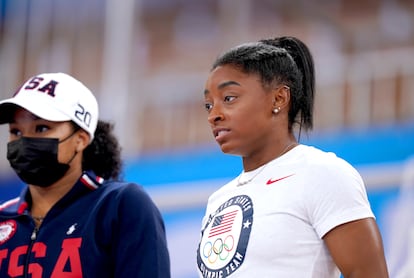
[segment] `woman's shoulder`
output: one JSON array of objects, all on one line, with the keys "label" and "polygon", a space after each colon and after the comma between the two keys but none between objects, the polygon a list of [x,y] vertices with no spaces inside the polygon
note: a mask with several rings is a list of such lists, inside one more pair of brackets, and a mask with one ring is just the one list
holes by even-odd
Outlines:
[{"label": "woman's shoulder", "polygon": [[139,184],[134,182],[122,181],[112,180],[108,180],[104,182],[103,183],[101,187],[102,191],[112,194],[131,194],[135,196],[138,195],[147,194],[145,190],[142,185]]},{"label": "woman's shoulder", "polygon": [[350,171],[356,173],[356,168],[347,161],[335,153],[328,150],[324,150],[320,148],[314,146],[304,145],[300,145],[300,152],[298,152],[298,157],[300,157],[301,163],[308,169],[312,171],[318,171],[318,169],[321,171],[335,173],[342,172],[346,172]]},{"label": "woman's shoulder", "polygon": [[298,152],[303,158],[311,162],[328,163],[349,163],[340,157],[335,153],[334,152],[329,150],[325,150],[321,148],[316,146],[306,145],[301,145],[299,146],[300,150]]},{"label": "woman's shoulder", "polygon": [[110,180],[103,183],[101,189],[101,194],[122,203],[128,203],[135,207],[138,206],[146,206],[154,204],[153,200],[147,190],[141,185],[133,182],[119,181]]}]

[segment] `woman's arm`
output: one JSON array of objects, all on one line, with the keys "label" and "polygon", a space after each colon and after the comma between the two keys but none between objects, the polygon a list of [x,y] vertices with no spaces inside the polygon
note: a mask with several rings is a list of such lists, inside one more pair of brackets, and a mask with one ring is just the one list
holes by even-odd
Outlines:
[{"label": "woman's arm", "polygon": [[326,234],[323,238],[336,264],[345,278],[389,278],[385,257],[382,240],[376,221],[372,218],[365,218],[340,225],[334,228]]}]

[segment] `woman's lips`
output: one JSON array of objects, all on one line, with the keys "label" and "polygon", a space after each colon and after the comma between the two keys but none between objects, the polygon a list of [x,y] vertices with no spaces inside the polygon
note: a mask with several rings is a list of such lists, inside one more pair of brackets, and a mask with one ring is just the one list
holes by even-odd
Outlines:
[{"label": "woman's lips", "polygon": [[220,140],[230,132],[230,130],[225,128],[215,128],[213,131],[214,136],[216,140]]}]

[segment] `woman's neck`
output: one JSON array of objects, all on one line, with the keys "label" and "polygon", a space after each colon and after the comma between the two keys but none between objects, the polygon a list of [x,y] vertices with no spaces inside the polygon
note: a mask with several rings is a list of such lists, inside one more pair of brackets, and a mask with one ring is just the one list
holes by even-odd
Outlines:
[{"label": "woman's neck", "polygon": [[39,217],[44,217],[53,206],[55,204],[65,195],[70,191],[82,173],[81,170],[73,171],[69,170],[64,177],[63,177],[55,183],[48,187],[44,187],[29,185],[29,190],[31,195],[32,201],[31,211],[30,212],[32,216]]}]

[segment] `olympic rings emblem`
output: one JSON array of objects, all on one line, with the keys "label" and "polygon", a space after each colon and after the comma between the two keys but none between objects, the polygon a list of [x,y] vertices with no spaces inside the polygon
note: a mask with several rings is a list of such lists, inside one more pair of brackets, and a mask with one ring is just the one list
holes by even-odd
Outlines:
[{"label": "olympic rings emblem", "polygon": [[207,241],[204,245],[203,250],[203,256],[212,264],[216,262],[218,258],[222,261],[226,260],[230,254],[234,247],[234,238],[232,235],[228,235],[224,240],[224,242],[222,238],[218,238],[212,243],[211,241]]}]

